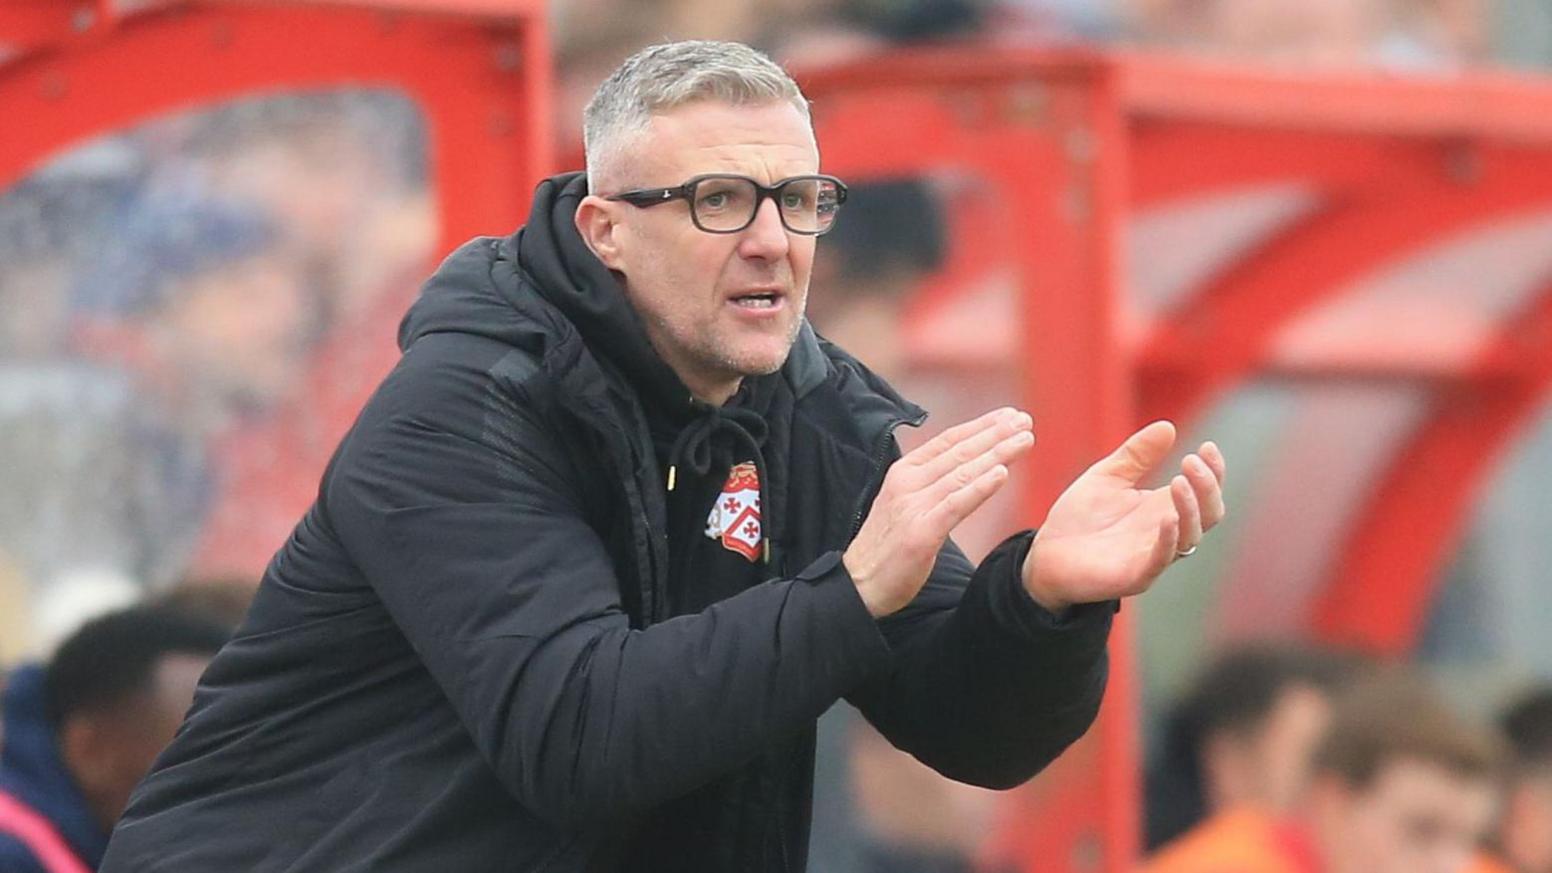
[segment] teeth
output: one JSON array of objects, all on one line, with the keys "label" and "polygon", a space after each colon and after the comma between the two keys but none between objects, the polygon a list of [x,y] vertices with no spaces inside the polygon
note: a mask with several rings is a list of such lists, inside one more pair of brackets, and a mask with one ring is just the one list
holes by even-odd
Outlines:
[{"label": "teeth", "polygon": [[770,297],[746,297],[737,299],[737,303],[741,306],[752,308],[772,308],[775,304],[775,299]]}]

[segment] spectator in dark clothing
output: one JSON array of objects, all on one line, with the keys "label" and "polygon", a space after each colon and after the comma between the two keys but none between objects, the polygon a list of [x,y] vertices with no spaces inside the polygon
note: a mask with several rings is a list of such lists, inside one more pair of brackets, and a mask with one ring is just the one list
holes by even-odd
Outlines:
[{"label": "spectator in dark clothing", "polygon": [[1106,678],[1104,643],[1117,598],[1139,592],[1222,518],[1223,457],[1209,443],[1162,489],[1136,488],[1174,443],[1169,424],[1149,426],[1089,470],[1056,502],[1040,534],[1015,534],[976,568],[946,537],[1007,479],[1006,466],[1031,448],[1030,417],[1010,409],[989,413],[900,458],[892,432],[925,416],[849,355],[815,337],[802,318],[815,243],[846,200],[842,183],[821,175],[805,99],[781,69],[744,45],[694,42],[655,47],[630,58],[602,87],[587,111],[588,176],[564,174],[538,186],[528,225],[509,238],[472,240],[445,262],[400,327],[401,358],[325,470],[319,498],[267,571],[245,622],[211,667],[185,725],[116,828],[103,871],[801,871],[805,864],[816,717],[845,695],[893,742],[950,777],[991,787],[1018,785],[1055,757],[1092,723]]},{"label": "spectator in dark clothing", "polygon": [[64,642],[49,664],[19,667],[8,677],[3,702],[5,744],[0,747],[0,873],[76,873],[97,867],[111,831],[132,790],[173,735],[192,699],[198,676],[226,638],[221,628],[169,610],[137,608],[93,620]]}]

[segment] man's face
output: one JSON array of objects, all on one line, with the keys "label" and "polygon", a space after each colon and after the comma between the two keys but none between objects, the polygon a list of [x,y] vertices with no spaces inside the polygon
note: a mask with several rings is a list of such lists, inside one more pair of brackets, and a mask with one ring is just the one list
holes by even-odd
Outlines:
[{"label": "man's face", "polygon": [[133,789],[150,770],[157,756],[170,743],[192,702],[199,679],[210,660],[209,656],[171,652],[157,663],[149,688],[102,712],[82,713],[67,719],[62,728],[62,744],[67,763],[103,827],[110,829],[127,805]]},{"label": "man's face", "polygon": [[1490,823],[1494,811],[1495,789],[1488,777],[1465,777],[1431,762],[1402,757],[1384,766],[1371,784],[1363,788],[1349,787],[1327,774],[1317,789],[1315,815],[1322,850],[1330,873],[1460,873],[1466,869]]},{"label": "man's face", "polygon": [[1248,805],[1277,812],[1284,812],[1293,806],[1305,788],[1311,755],[1330,719],[1330,701],[1324,693],[1307,685],[1293,682],[1279,692],[1271,709],[1255,728],[1247,731],[1223,731],[1209,736],[1203,751],[1203,766],[1209,803],[1215,811]]},{"label": "man's face", "polygon": [[1543,764],[1539,767],[1527,768],[1515,774],[1515,781],[1508,794],[1499,836],[1504,855],[1516,869],[1525,873],[1552,873],[1552,769]]},{"label": "man's face", "polygon": [[[690,205],[682,199],[645,209],[614,201],[601,204],[613,221],[607,244],[594,247],[606,264],[623,276],[627,296],[643,320],[653,347],[699,397],[710,398],[735,385],[740,377],[774,372],[784,363],[803,317],[815,248],[815,237],[789,233],[780,222],[775,202],[765,200],[751,225],[738,233],[717,234],[700,231],[691,220]],[[818,149],[806,118],[787,100],[752,106],[734,106],[717,102],[694,103],[652,118],[649,128],[631,142],[630,151],[602,195],[634,188],[673,187],[706,172],[740,174],[767,185],[788,177],[818,172]],[[774,304],[753,303],[751,294],[774,294]]]},{"label": "man's face", "polygon": [[158,334],[170,362],[193,378],[187,388],[228,412],[269,407],[290,391],[297,390],[314,327],[305,286],[289,265],[274,253],[260,253],[183,279],[168,294],[170,302],[160,319],[163,330]]}]

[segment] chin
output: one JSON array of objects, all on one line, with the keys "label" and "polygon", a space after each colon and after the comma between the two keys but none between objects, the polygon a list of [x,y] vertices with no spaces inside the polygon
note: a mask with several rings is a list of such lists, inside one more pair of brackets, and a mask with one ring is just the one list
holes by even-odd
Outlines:
[{"label": "chin", "polygon": [[755,349],[745,349],[743,353],[731,356],[740,375],[747,376],[767,375],[778,371],[785,363],[790,353],[792,343],[788,341],[779,345]]}]

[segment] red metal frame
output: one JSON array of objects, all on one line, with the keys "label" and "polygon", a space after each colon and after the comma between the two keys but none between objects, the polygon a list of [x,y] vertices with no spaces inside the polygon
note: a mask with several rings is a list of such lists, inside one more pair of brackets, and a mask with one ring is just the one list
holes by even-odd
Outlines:
[{"label": "red metal frame", "polygon": [[1313,623],[1324,638],[1391,655],[1405,655],[1423,626],[1441,568],[1454,555],[1484,483],[1514,442],[1552,402],[1552,288],[1550,284],[1457,381],[1440,392],[1431,418],[1394,459],[1340,555],[1334,575],[1342,584],[1329,586],[1314,610]]},{"label": "red metal frame", "polygon": [[[982,235],[1011,241],[1018,251],[1001,253],[1018,271],[1025,342],[1015,351],[1024,380],[1025,405],[1036,414],[1040,448],[1024,482],[1023,515],[1034,525],[1067,482],[1096,459],[1096,447],[1113,445],[1126,435],[1131,418],[1125,358],[1116,332],[1127,165],[1122,156],[1119,99],[1111,69],[1072,59],[1020,55],[1016,74],[972,56],[920,55],[904,63],[860,63],[799,76],[816,106],[816,123],[825,168],[851,180],[946,171],[988,183],[1012,207],[1003,228],[977,230]],[[1088,869],[1086,858],[1112,869],[1135,856],[1137,842],[1136,774],[1139,768],[1130,652],[1130,614],[1123,612],[1115,628],[1112,685],[1096,730],[1015,803],[1040,810],[1000,838],[996,852],[1019,858],[1040,857],[1041,870]],[[987,266],[951,256],[950,269],[973,274]],[[1085,373],[1072,373],[1072,361],[1085,361]],[[1091,147],[1110,150],[1103,161]]]},{"label": "red metal frame", "polygon": [[[1385,370],[1334,346],[1317,373],[1275,356],[1274,341],[1292,322],[1378,271],[1486,222],[1552,209],[1552,87],[1524,77],[1486,74],[1422,82],[1355,73],[1275,73],[1157,57],[978,48],[924,51],[839,65],[804,75],[828,169],[854,179],[949,171],[985,180],[1000,194],[995,227],[953,254],[923,306],[941,306],[993,256],[1012,261],[1020,288],[1021,343],[1002,357],[1017,364],[1041,435],[1023,498],[1032,524],[1066,482],[1142,420],[1164,414],[1188,424],[1224,392],[1260,374],[1426,380],[1436,397],[1432,414],[1391,463],[1369,503],[1358,512],[1310,619],[1315,635],[1401,653],[1415,641],[1439,576],[1492,464],[1552,396],[1552,286],[1536,297],[1475,362],[1426,372]],[[121,17],[110,0],[15,0],[0,7],[0,43],[21,51],[0,63],[0,104],[12,120],[0,142],[0,189],[66,148],[160,114],[263,92],[355,86],[396,87],[422,106],[431,132],[443,251],[475,234],[506,231],[521,220],[532,182],[552,170],[548,52],[540,0],[181,0]],[[1138,761],[1129,609],[1116,625],[1111,688],[1097,729],[1015,804],[1026,813],[997,843],[1033,870],[1129,870],[1137,849]],[[1320,205],[1227,264],[1130,346],[1122,333],[1123,237],[1136,211],[1283,182],[1304,186]]]},{"label": "red metal frame", "polygon": [[432,174],[442,221],[439,251],[446,251],[475,234],[505,232],[521,221],[534,181],[550,173],[552,162],[549,58],[541,4],[535,0],[396,0],[388,11],[375,4],[343,2],[178,2],[113,19],[99,11],[91,27],[82,32],[45,7],[69,5],[35,1],[24,6],[0,8],[0,34],[25,33],[30,50],[0,66],[0,102],[9,117],[28,121],[10,126],[0,144],[0,187],[9,186],[49,157],[74,145],[161,114],[254,94],[342,87],[391,87],[413,98],[426,115],[434,159]]},{"label": "red metal frame", "polygon": [[[977,48],[927,50],[861,60],[801,76],[812,99],[826,167],[850,178],[950,172],[979,176],[1017,206],[1007,226],[965,245],[931,284],[935,296],[950,298],[994,258],[1015,262],[1021,287],[1022,326],[1018,348],[988,348],[984,341],[954,349],[962,367],[1015,360],[1025,378],[1027,404],[1044,426],[1024,506],[1031,522],[1078,470],[1136,424],[1161,416],[1188,425],[1226,392],[1258,376],[1426,380],[1435,393],[1435,411],[1397,456],[1368,503],[1358,512],[1309,619],[1310,634],[1401,654],[1417,639],[1438,579],[1492,463],[1552,396],[1552,286],[1538,296],[1475,363],[1388,369],[1337,343],[1296,360],[1279,355],[1275,342],[1297,320],[1382,271],[1485,224],[1552,210],[1552,87],[1537,79],[1495,74],[1418,81],[1360,72],[1280,73],[1151,56]],[[1122,620],[1113,651],[1112,687],[1095,742],[1085,741],[1048,773],[1021,821],[998,841],[1031,870],[1128,870],[1136,858],[1137,760],[1129,624]],[[1126,345],[1117,324],[1122,234],[1136,211],[1281,185],[1308,191],[1317,206],[1234,258]]]}]

